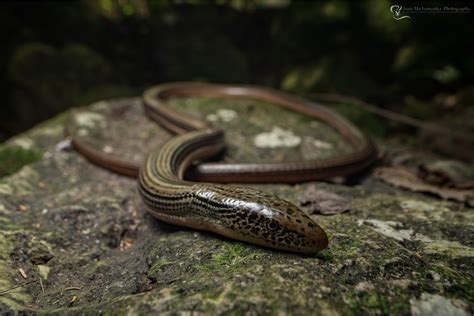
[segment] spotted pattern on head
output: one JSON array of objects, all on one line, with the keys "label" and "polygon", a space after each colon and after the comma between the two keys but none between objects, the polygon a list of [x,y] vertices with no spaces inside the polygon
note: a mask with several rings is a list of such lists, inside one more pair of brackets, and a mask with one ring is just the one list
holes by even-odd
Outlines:
[{"label": "spotted pattern on head", "polygon": [[327,238],[324,232],[314,221],[295,205],[274,195],[255,190],[221,186],[201,187],[195,191],[198,202],[207,203],[212,206],[216,221],[219,221],[219,229],[226,229],[234,233],[231,237],[280,249],[301,252],[314,252],[327,247]]}]

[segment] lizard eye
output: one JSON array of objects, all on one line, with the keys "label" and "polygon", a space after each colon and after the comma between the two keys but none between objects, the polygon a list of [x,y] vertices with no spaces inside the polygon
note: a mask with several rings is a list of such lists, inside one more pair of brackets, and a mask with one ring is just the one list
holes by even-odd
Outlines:
[{"label": "lizard eye", "polygon": [[278,224],[274,222],[270,222],[267,226],[269,230],[274,231],[278,229]]}]

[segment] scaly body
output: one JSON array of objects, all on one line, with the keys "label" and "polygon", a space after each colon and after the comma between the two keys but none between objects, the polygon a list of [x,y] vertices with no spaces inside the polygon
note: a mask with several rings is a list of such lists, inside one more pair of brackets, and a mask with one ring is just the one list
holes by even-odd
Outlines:
[{"label": "scaly body", "polygon": [[196,183],[181,180],[182,174],[192,160],[213,154],[221,148],[223,143],[223,134],[218,130],[204,130],[178,136],[148,156],[139,173],[139,192],[149,212],[155,217],[166,222],[196,229],[211,231],[231,238],[279,249],[305,253],[311,253],[325,248],[328,243],[326,235],[318,225],[293,204],[276,196],[260,191],[250,189],[207,183]]},{"label": "scaly body", "polygon": [[232,238],[273,248],[303,253],[312,253],[325,248],[329,242],[324,230],[295,205],[274,195],[252,189],[202,182],[183,181],[183,173],[193,161],[200,161],[216,154],[225,147],[223,130],[209,128],[204,122],[166,107],[166,100],[170,97],[200,96],[253,98],[269,102],[318,118],[338,131],[355,148],[352,153],[328,159],[258,164],[238,164],[205,163],[197,165],[193,174],[194,178],[200,181],[227,183],[238,182],[282,182],[293,183],[346,175],[361,171],[373,163],[377,155],[376,147],[353,125],[335,113],[319,105],[273,90],[254,87],[185,83],[177,83],[152,87],[145,92],[143,98],[146,113],[159,124],[178,135],[170,140],[162,147],[152,151],[140,166],[132,162],[115,159],[95,150],[77,137],[72,138],[74,146],[92,162],[120,173],[131,176],[139,175],[139,192],[150,214],[163,221],[192,228],[210,231]]}]

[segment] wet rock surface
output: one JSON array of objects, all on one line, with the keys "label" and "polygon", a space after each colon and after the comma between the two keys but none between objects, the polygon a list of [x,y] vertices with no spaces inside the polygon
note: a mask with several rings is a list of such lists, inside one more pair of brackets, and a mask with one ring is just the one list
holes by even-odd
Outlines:
[{"label": "wet rock surface", "polygon": [[[468,204],[395,187],[373,176],[374,170],[362,177],[346,182],[317,182],[294,185],[271,184],[251,186],[274,193],[299,205],[303,195],[305,200],[330,198],[330,202],[317,201],[303,207],[328,233],[330,240],[329,248],[313,256],[304,256],[261,248],[206,233],[161,223],[147,214],[137,194],[135,180],[115,174],[91,164],[64,143],[62,125],[66,116],[62,115],[7,142],[4,146],[16,147],[41,153],[41,159],[0,180],[0,312],[24,311],[81,314],[79,313],[132,314],[197,312],[219,314],[255,314],[308,313],[326,315],[353,314],[403,314],[426,315],[442,311],[452,315],[468,315],[473,312],[474,296],[474,211]],[[173,100],[170,104],[227,130],[228,147],[224,161],[278,161],[322,158],[350,151],[350,147],[329,127],[303,116],[255,101],[192,98]],[[144,117],[138,98],[104,101],[76,110],[71,121],[77,134],[99,150],[139,163],[147,151],[173,137]],[[378,140],[390,157],[410,154],[414,148],[400,147],[394,152],[389,140]],[[333,211],[334,215],[320,215],[336,198],[343,203],[343,212]],[[438,158],[428,155],[433,165]],[[317,203],[318,213],[311,209]],[[311,192],[325,193],[311,196]]]}]

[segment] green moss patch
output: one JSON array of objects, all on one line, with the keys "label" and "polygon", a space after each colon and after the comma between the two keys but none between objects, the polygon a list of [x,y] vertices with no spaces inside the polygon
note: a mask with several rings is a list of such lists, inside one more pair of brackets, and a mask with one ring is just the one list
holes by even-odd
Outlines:
[{"label": "green moss patch", "polygon": [[211,260],[207,263],[203,264],[198,267],[200,269],[211,270],[215,270],[224,269],[227,271],[230,269],[238,267],[243,265],[247,262],[255,259],[262,255],[254,251],[246,245],[239,243],[226,243],[220,250],[220,251],[212,255]]},{"label": "green moss patch", "polygon": [[389,295],[375,291],[371,291],[369,292],[365,292],[351,293],[346,299],[350,307],[350,315],[356,315],[379,314],[386,315],[399,315],[406,311],[409,307],[406,298],[400,297],[396,295]]},{"label": "green moss patch", "polygon": [[37,161],[42,158],[42,152],[34,149],[25,149],[21,147],[17,146],[2,146],[0,149],[0,177],[13,174],[24,166]]}]

